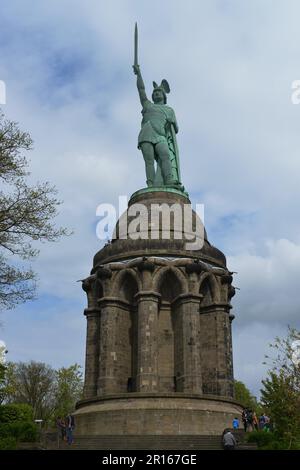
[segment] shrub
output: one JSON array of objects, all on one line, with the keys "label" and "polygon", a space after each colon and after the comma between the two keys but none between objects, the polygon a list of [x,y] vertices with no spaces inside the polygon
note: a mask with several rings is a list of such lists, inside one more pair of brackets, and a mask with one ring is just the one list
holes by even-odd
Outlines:
[{"label": "shrub", "polygon": [[274,435],[275,434],[271,432],[267,432],[262,430],[263,431],[254,431],[248,434],[247,437],[247,441],[250,442],[255,442],[259,448],[270,444],[275,439]]},{"label": "shrub", "polygon": [[4,438],[0,438],[0,450],[15,450],[16,448],[17,442],[15,438],[13,437],[8,437]]},{"label": "shrub", "polygon": [[38,434],[38,430],[36,424],[31,422],[13,422],[11,423],[6,423],[0,424],[0,438],[9,438],[11,437],[19,441],[33,442],[37,440]]},{"label": "shrub", "polygon": [[33,421],[33,411],[31,406],[27,404],[8,404],[6,405],[0,405],[0,423],[9,423],[17,421],[17,422],[28,421]]},{"label": "shrub", "polygon": [[279,433],[273,432],[258,431],[254,431],[247,435],[247,442],[256,442],[259,449],[262,450],[281,450],[296,449],[300,449],[300,442],[291,442],[290,443],[288,439],[284,439],[277,434]]}]

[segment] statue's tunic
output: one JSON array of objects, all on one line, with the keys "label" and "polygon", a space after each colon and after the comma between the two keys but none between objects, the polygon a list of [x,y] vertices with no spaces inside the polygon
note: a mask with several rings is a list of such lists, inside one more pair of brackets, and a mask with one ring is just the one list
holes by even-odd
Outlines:
[{"label": "statue's tunic", "polygon": [[142,115],[143,115],[142,123],[142,127],[138,137],[138,149],[143,142],[149,142],[155,145],[156,144],[162,142],[167,142],[168,125],[172,124],[177,125],[176,120],[175,114],[172,108],[164,104],[155,104],[148,100],[146,100],[143,105]]}]

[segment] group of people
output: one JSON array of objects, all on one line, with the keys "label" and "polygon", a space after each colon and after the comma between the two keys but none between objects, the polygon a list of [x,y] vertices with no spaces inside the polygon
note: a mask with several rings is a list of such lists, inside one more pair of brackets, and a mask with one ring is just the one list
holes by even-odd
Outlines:
[{"label": "group of people", "polygon": [[73,432],[75,427],[74,416],[70,414],[65,418],[63,418],[59,416],[57,419],[57,427],[60,434],[60,436],[63,441],[67,441],[68,445],[71,445],[73,441]]},{"label": "group of people", "polygon": [[[270,431],[270,418],[263,412],[258,419],[256,413],[249,408],[245,408],[242,413],[242,420],[245,432],[249,431],[258,430]],[[234,450],[238,443],[237,439],[234,434],[230,429],[226,429],[223,434],[223,446],[225,450]],[[235,417],[232,422],[232,427],[234,431],[239,429],[240,422],[238,417]]]},{"label": "group of people", "polygon": [[261,414],[259,418],[257,417],[256,413],[249,408],[245,408],[243,411],[242,415],[242,419],[245,432],[247,431],[260,430],[269,431],[270,429],[270,418],[264,413]]}]

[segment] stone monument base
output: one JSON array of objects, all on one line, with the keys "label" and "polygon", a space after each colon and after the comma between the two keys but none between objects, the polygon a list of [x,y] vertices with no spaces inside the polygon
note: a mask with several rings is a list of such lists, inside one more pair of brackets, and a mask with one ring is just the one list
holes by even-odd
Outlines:
[{"label": "stone monument base", "polygon": [[168,393],[153,394],[147,393],[134,393],[119,395],[114,395],[81,401],[77,405],[77,409],[75,413],[76,435],[80,436],[131,435],[220,435],[226,427],[231,428],[233,417],[241,418],[242,406],[231,399],[208,395],[196,395],[176,392],[176,394]]}]

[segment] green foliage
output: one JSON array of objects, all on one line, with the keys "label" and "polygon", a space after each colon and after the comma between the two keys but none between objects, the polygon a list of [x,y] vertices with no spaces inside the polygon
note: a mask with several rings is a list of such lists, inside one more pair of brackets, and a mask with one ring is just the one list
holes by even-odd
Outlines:
[{"label": "green foliage", "polygon": [[234,383],[235,399],[245,407],[257,412],[258,410],[258,404],[256,399],[250,392],[243,382],[235,380]]},{"label": "green foliage", "polygon": [[299,391],[295,389],[292,377],[288,377],[280,371],[278,375],[274,372],[271,371],[269,377],[262,382],[264,387],[261,391],[262,396],[261,401],[269,411],[272,419],[275,424],[277,434],[285,441],[289,442],[290,449],[300,438],[300,396]]},{"label": "green foliage", "polygon": [[[24,406],[24,403],[30,406],[32,411],[30,419],[43,419],[43,426],[53,421],[59,416],[66,416],[74,410],[75,404],[78,400],[82,398],[83,383],[81,367],[77,364],[72,365],[66,368],[64,367],[57,370],[48,365],[32,361],[29,363],[8,363],[7,368],[5,390],[5,399],[6,403],[15,404],[12,406]],[[1,421],[1,408],[3,409],[2,413],[5,413],[6,408],[3,404],[0,408],[0,423]],[[10,417],[7,421],[13,421]]]},{"label": "green foliage", "polygon": [[262,404],[266,409],[274,425],[278,442],[282,448],[290,449],[299,448],[300,436],[300,363],[295,358],[295,350],[293,346],[295,340],[299,340],[300,334],[295,329],[289,328],[287,337],[283,339],[276,338],[274,344],[269,346],[277,352],[275,357],[271,358],[267,356],[267,359],[271,360],[272,368],[269,372],[267,378],[262,381],[263,387],[261,391],[261,400]]},{"label": "green foliage", "polygon": [[0,384],[4,381],[6,368],[4,364],[0,362]]},{"label": "green foliage", "polygon": [[275,440],[275,437],[273,432],[267,432],[263,430],[259,431],[254,431],[246,435],[247,441],[253,443],[253,442],[257,443],[257,444],[259,448],[267,446],[273,441]]},{"label": "green foliage", "polygon": [[31,406],[33,410],[33,415],[34,419],[41,419],[45,422],[49,420],[55,407],[55,396],[56,378],[55,371],[51,366],[38,362],[32,361],[28,363],[19,362],[14,364],[12,368],[11,383],[11,392],[8,398],[9,401],[13,403],[25,403]]},{"label": "green foliage", "polygon": [[20,422],[16,421],[16,422],[0,424],[0,438],[7,438],[12,437],[16,439],[16,441],[27,442],[36,442],[39,432],[36,423],[30,422]]},{"label": "green foliage", "polygon": [[273,432],[267,432],[263,430],[261,431],[254,431],[250,433],[246,436],[247,442],[256,443],[259,450],[300,450],[300,442],[295,441],[291,444],[288,438],[284,439],[280,435],[277,431]]},{"label": "green foliage", "polygon": [[5,449],[15,448],[15,446],[18,441],[35,442],[37,439],[39,431],[37,425],[33,421],[33,411],[31,406],[27,404],[8,404],[0,406],[0,449],[2,444]]},{"label": "green foliage", "polygon": [[15,450],[17,445],[17,440],[13,437],[9,437],[1,438],[0,436],[0,450]]},{"label": "green foliage", "polygon": [[55,416],[66,416],[74,410],[75,404],[81,397],[82,399],[83,384],[81,368],[77,363],[67,368],[62,368],[57,371],[56,374],[57,383]]},{"label": "green foliage", "polygon": [[4,398],[4,390],[5,384],[6,370],[7,370],[5,365],[0,362],[0,404],[1,404]]},{"label": "green foliage", "polygon": [[23,404],[9,404],[0,406],[0,423],[10,423],[18,421],[18,422],[33,421],[33,410],[31,406],[27,404]]},{"label": "green foliage", "polygon": [[14,379],[15,373],[15,364],[11,362],[7,362],[3,368],[3,373],[2,378],[0,381],[0,405],[2,404],[1,403],[10,401],[9,397],[13,396],[14,392],[16,388],[16,384]]}]

